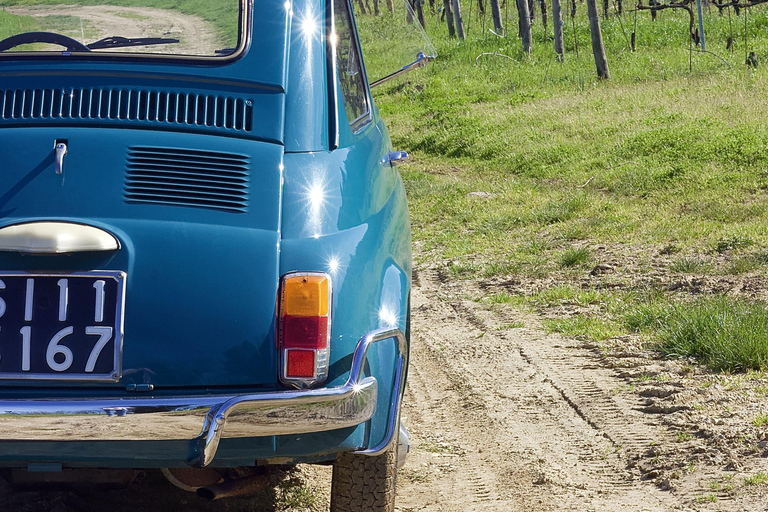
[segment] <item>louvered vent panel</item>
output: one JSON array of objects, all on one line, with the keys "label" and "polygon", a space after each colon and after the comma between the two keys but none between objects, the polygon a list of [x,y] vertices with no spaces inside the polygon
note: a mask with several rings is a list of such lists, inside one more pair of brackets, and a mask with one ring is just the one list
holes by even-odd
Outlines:
[{"label": "louvered vent panel", "polygon": [[128,156],[124,198],[127,203],[144,203],[196,207],[242,213],[247,212],[249,197],[249,158],[242,155],[214,152],[168,148],[131,147]]},{"label": "louvered vent panel", "polygon": [[122,121],[178,124],[250,132],[252,128],[253,105],[251,101],[239,98],[189,93],[115,89],[32,89],[0,90],[0,120],[9,121],[36,119]]}]

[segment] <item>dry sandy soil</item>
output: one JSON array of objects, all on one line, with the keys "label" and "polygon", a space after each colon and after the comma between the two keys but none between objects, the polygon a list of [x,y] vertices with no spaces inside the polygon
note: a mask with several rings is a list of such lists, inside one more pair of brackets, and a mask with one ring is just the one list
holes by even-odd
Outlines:
[{"label": "dry sandy soil", "polygon": [[400,476],[399,507],[401,511],[510,511],[567,510],[622,511],[719,510],[728,511],[767,510],[765,484],[751,484],[755,476],[768,472],[768,431],[752,423],[765,409],[765,379],[710,374],[685,361],[661,361],[655,354],[633,347],[630,339],[614,350],[544,332],[536,316],[510,307],[489,306],[474,299],[516,286],[515,282],[451,282],[440,268],[419,272],[414,300],[415,315],[412,365],[404,415],[413,434],[411,458]]}]

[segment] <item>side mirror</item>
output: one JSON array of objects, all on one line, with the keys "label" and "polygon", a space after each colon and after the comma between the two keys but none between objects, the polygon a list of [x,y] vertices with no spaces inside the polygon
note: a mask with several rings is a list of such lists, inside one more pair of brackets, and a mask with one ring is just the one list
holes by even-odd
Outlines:
[{"label": "side mirror", "polygon": [[365,69],[370,86],[375,87],[417,68],[422,67],[436,58],[436,51],[419,20],[424,18],[422,13],[419,17],[413,12],[412,3],[420,7],[422,0],[387,0],[386,8],[372,12],[364,7],[363,0],[357,0],[355,14],[361,48],[365,59]]},{"label": "side mirror", "polygon": [[425,66],[435,58],[434,56],[426,56],[423,52],[419,52],[416,60],[413,62],[402,67],[401,69],[394,72],[371,83],[370,86],[372,88],[382,84],[396,77],[406,73],[414,69]]}]

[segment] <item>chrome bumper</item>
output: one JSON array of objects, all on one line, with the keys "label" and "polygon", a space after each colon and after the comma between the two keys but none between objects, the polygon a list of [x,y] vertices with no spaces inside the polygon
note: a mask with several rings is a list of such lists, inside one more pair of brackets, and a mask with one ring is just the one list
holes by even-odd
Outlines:
[{"label": "chrome bumper", "polygon": [[362,377],[368,348],[375,342],[395,338],[399,351],[393,387],[394,400],[390,408],[386,436],[380,445],[359,451],[364,454],[375,455],[384,451],[396,437],[408,354],[406,338],[400,329],[383,329],[368,333],[358,342],[347,382],[340,387],[249,394],[164,398],[125,398],[78,400],[59,399],[45,400],[0,400],[0,441],[36,441],[79,440],[102,441],[151,440],[190,440],[189,466],[206,467],[214,458],[220,439],[282,435],[325,431],[355,426],[371,418],[376,409],[377,383],[375,377]]}]

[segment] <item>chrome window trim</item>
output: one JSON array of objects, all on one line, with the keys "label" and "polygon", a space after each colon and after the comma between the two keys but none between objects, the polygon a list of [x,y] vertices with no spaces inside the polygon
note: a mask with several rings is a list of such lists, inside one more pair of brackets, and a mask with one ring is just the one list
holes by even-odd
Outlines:
[{"label": "chrome window trim", "polygon": [[[328,15],[331,21],[332,30],[335,29],[335,1],[346,2],[351,31],[351,36],[354,40],[362,76],[366,107],[366,112],[349,123],[352,133],[356,135],[366,128],[373,120],[373,106],[364,58],[360,44],[354,11],[351,0],[328,0],[331,9]],[[332,140],[335,136],[335,145],[330,148],[334,149],[338,147],[339,139],[338,127],[340,122],[339,117],[339,105],[337,97],[338,73],[335,49],[331,43],[331,35],[335,32],[329,31],[327,35],[328,42],[327,46],[332,56],[332,74],[334,78],[333,87],[333,93],[334,97],[331,104],[334,108],[334,120],[331,125],[330,129],[335,129],[335,135],[331,135]]]},{"label": "chrome window trim", "polygon": [[335,34],[335,0],[327,0],[326,7],[326,48],[327,56],[331,57],[326,59],[327,64],[328,86],[329,110],[328,116],[329,128],[329,150],[333,150],[339,147],[339,113],[338,90],[339,83],[337,73],[337,63],[336,50],[333,44],[333,34]]}]

